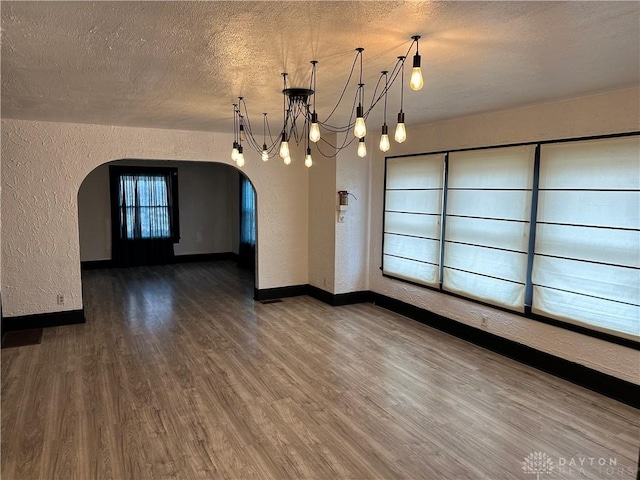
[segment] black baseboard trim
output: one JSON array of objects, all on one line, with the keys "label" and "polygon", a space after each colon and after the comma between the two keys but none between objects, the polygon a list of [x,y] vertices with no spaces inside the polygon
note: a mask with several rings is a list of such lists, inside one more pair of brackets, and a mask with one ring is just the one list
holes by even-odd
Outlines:
[{"label": "black baseboard trim", "polygon": [[334,306],[334,299],[335,295],[319,288],[311,285],[307,285],[307,291],[305,294],[310,296],[329,305]]},{"label": "black baseboard trim", "polygon": [[310,296],[327,304],[333,306],[341,306],[359,303],[372,303],[374,297],[372,291],[362,291],[339,294],[333,294],[314,286],[308,284],[282,287],[266,289],[254,289],[254,300],[261,301],[306,295]]},{"label": "black baseboard trim", "polygon": [[103,269],[116,267],[114,263],[110,258],[105,260],[83,261],[81,263],[81,270],[88,270]]},{"label": "black baseboard trim", "polygon": [[78,310],[74,310],[54,312],[21,316],[13,317],[2,317],[2,332],[40,328],[44,328],[68,325],[87,323],[84,313],[84,308]]},{"label": "black baseboard trim", "polygon": [[216,261],[225,260],[229,260],[238,261],[238,254],[231,252],[220,252],[218,253],[192,254],[174,256],[174,259],[173,263],[184,263],[201,262]]},{"label": "black baseboard trim", "polygon": [[372,291],[360,291],[341,294],[332,294],[312,285],[308,285],[308,290],[307,295],[328,304],[332,306],[342,306],[360,303],[372,303],[374,297]]},{"label": "black baseboard trim", "polygon": [[[190,254],[173,256],[175,257],[171,263],[174,264],[215,261],[226,260],[238,261],[238,254],[231,252],[220,252],[218,253]],[[81,263],[81,270],[88,270],[112,268],[118,267],[112,259],[105,259],[107,260],[83,261]]]},{"label": "black baseboard trim", "polygon": [[254,300],[259,301],[271,300],[283,298],[299,296],[308,294],[308,287],[307,283],[302,285],[298,285],[263,289],[254,289]]},{"label": "black baseboard trim", "polygon": [[373,293],[373,303],[379,306],[487,349],[568,381],[617,400],[636,408],[640,409],[640,386],[598,371],[577,363],[549,354],[525,345],[442,316],[399,300],[377,293]]}]

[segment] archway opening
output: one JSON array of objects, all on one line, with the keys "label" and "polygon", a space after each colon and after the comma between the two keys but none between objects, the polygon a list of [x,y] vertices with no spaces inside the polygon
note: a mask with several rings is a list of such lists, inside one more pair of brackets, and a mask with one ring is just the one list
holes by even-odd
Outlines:
[{"label": "archway opening", "polygon": [[[78,222],[81,266],[83,271],[104,268],[123,266],[115,261],[117,235],[121,235],[122,221],[114,207],[114,190],[110,180],[110,167],[144,169],[170,168],[177,172],[177,196],[175,206],[178,210],[179,236],[172,244],[172,258],[164,264],[182,264],[198,262],[224,261],[247,270],[250,275],[251,289],[246,292],[252,296],[255,286],[257,259],[257,227],[256,216],[257,196],[253,185],[245,175],[237,169],[227,164],[210,162],[133,160],[117,160],[101,165],[88,174],[79,188],[78,197]],[[144,202],[137,197],[145,196],[137,191],[131,197],[140,200],[140,210],[160,209],[159,205],[143,206]],[[135,206],[127,205],[130,224]],[[139,231],[145,230],[138,226]]]}]

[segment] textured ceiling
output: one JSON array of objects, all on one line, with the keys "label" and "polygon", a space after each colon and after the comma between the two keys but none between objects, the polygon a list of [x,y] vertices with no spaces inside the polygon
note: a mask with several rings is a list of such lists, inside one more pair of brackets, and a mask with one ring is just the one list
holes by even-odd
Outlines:
[{"label": "textured ceiling", "polygon": [[[255,123],[266,110],[274,120],[282,118],[281,72],[288,71],[293,86],[308,86],[310,59],[318,60],[318,108],[321,118],[331,110],[348,75],[356,47],[364,47],[365,92],[370,96],[380,71],[393,68],[396,56],[406,52],[413,34],[420,34],[425,88],[418,93],[405,89],[405,109],[408,125],[626,87],[640,84],[640,3],[634,2],[233,2],[2,2],[2,117],[199,130],[230,131],[233,101],[243,94]],[[398,108],[398,87],[389,99],[389,124]],[[338,113],[343,119],[350,109],[351,101]]]}]

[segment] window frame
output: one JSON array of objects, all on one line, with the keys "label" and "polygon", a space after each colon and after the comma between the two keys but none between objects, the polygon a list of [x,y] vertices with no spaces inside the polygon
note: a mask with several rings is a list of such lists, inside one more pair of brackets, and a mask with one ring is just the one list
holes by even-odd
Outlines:
[{"label": "window frame", "polygon": [[[640,350],[640,338],[635,339],[621,331],[619,335],[611,330],[601,329],[596,326],[589,326],[579,321],[575,323],[565,320],[560,320],[533,313],[531,309],[533,291],[532,276],[535,242],[539,186],[540,154],[542,145],[636,136],[640,136],[640,131],[625,132],[591,136],[574,137],[515,143],[491,145],[423,152],[410,154],[384,156],[382,226],[381,235],[380,271],[383,277],[395,280],[422,288],[465,300],[511,314],[540,322],[637,350]],[[448,186],[447,178],[449,154],[457,152],[474,151],[523,146],[534,146],[535,150],[529,239],[527,258],[524,313],[443,289],[442,280],[442,253],[444,249],[446,221],[442,220],[440,245],[441,251],[439,286],[435,287],[385,273],[383,269],[385,252],[384,243],[387,183],[387,163],[389,159],[405,158],[428,155],[445,155],[443,194],[443,216],[445,212]]]},{"label": "window frame", "polygon": [[[124,239],[127,241],[148,241],[165,239],[170,240],[174,243],[179,243],[180,239],[179,204],[178,175],[178,168],[174,167],[138,166],[132,166],[110,165],[110,172],[111,182],[119,182],[122,175],[167,176],[171,178],[168,202],[170,229],[170,237],[153,237],[137,239]],[[119,208],[117,212],[112,211],[112,222],[119,222],[119,217],[120,213]]]}]

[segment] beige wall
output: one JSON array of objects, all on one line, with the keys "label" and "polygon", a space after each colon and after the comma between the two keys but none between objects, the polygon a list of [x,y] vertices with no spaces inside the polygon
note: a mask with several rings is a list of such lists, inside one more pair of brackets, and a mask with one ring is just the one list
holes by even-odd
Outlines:
[{"label": "beige wall", "polygon": [[[389,155],[407,154],[452,149],[614,133],[640,130],[640,89],[634,88],[557,102],[457,119],[409,129],[407,142],[400,145],[393,142]],[[370,288],[374,291],[406,302],[469,325],[480,328],[482,314],[489,315],[487,331],[546,352],[632,382],[640,384],[640,352],[604,341],[450,296],[383,277],[379,268],[381,263],[384,158],[379,150],[375,149],[373,159],[371,202]]]},{"label": "beige wall", "polygon": [[[90,172],[103,163],[122,158],[139,158],[164,160],[208,161],[230,164],[229,151],[233,136],[216,133],[27,121],[2,119],[2,163],[2,295],[4,315],[8,317],[59,311],[55,296],[64,293],[66,300],[63,309],[74,310],[82,307],[77,199],[81,183]],[[243,171],[252,181],[257,193],[258,205],[258,245],[257,288],[268,288],[308,283],[308,169],[303,166],[301,152],[294,152],[294,164],[287,168],[280,162],[261,162],[258,154],[247,154],[247,163]]]},{"label": "beige wall", "polygon": [[371,136],[367,144],[369,155],[364,158],[357,157],[355,147],[346,149],[338,153],[336,160],[336,191],[345,190],[349,192],[349,204],[344,216],[344,222],[336,224],[335,246],[335,275],[336,279],[335,292],[337,294],[368,290],[369,260],[369,222],[370,212],[369,183],[371,163]]},{"label": "beige wall", "polygon": [[[309,182],[309,284],[331,293],[335,293],[335,285],[336,281],[334,263],[335,256],[336,212],[337,193],[336,188],[336,157],[325,158],[312,149],[314,164],[310,173]],[[331,135],[324,133],[325,136],[332,145],[336,144],[335,134]],[[323,150],[329,150],[329,146],[323,145]]]},{"label": "beige wall", "polygon": [[[239,206],[238,201],[238,171],[234,168],[220,163],[185,162],[119,161],[114,164],[125,165],[160,166],[177,168],[179,181],[180,240],[174,247],[175,254],[180,255],[231,252],[238,253]],[[80,254],[81,261],[87,261],[111,259],[111,213],[109,183],[109,165],[105,164],[98,167],[89,174],[82,183],[78,196],[79,220]]]}]

